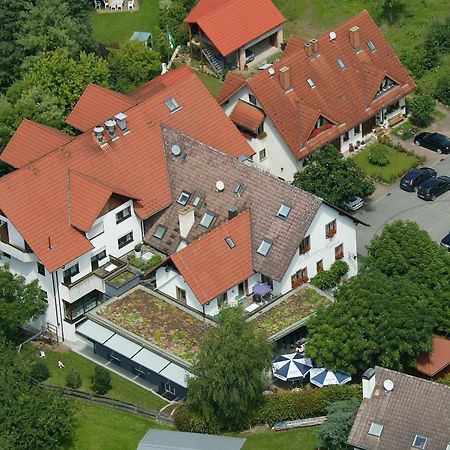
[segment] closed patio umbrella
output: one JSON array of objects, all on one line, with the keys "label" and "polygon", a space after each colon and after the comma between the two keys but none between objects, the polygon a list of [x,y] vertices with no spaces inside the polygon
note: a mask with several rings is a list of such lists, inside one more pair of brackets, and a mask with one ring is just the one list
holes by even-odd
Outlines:
[{"label": "closed patio umbrella", "polygon": [[274,376],[283,381],[295,381],[304,378],[313,366],[311,359],[303,357],[297,353],[292,353],[279,356],[273,363],[273,372]]},{"label": "closed patio umbrella", "polygon": [[321,388],[322,387],[330,385],[345,384],[351,381],[351,376],[346,373],[339,371],[334,372],[329,370],[325,368],[312,368],[309,373],[311,383]]}]

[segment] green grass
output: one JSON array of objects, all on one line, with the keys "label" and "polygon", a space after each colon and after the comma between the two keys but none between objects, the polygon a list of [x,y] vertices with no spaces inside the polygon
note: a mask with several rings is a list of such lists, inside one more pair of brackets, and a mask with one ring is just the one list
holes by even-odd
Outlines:
[{"label": "green grass", "polygon": [[76,409],[74,424],[74,435],[72,441],[63,447],[67,450],[135,450],[138,444],[149,428],[170,429],[169,427],[164,426],[149,419],[145,418],[129,413],[79,401],[75,401]]},{"label": "green grass", "polygon": [[136,277],[136,275],[132,272],[128,271],[124,271],[116,276],[109,280],[108,281],[118,287],[124,284],[132,279]]},{"label": "green grass", "polygon": [[221,80],[219,80],[219,79],[204,73],[198,72],[196,72],[197,75],[207,88],[214,97],[216,97],[219,91],[222,84]]},{"label": "green grass", "polygon": [[274,449],[293,450],[315,450],[319,447],[319,442],[315,434],[316,432],[316,428],[299,428],[299,429],[280,431],[277,432],[272,430],[258,433],[241,433],[240,436],[246,438],[247,440],[242,450],[270,450]]},{"label": "green grass", "polygon": [[386,146],[388,159],[390,160],[389,164],[385,166],[378,166],[371,163],[368,158],[371,146],[369,146],[353,157],[354,162],[370,177],[379,181],[386,183],[391,183],[418,164],[418,159],[407,154]]},{"label": "green grass", "polygon": [[97,13],[96,11],[91,11],[91,17],[93,29],[93,35],[95,40],[106,44],[120,43],[129,40],[134,31],[146,31],[153,32],[158,25],[159,15],[159,5],[158,0],[139,0],[139,10],[130,12]]},{"label": "green grass", "polygon": [[[45,383],[65,387],[66,375],[72,368],[80,373],[82,383],[80,390],[87,392],[92,392],[90,385],[90,376],[93,374],[96,364],[91,361],[72,351],[56,352],[46,348],[46,358],[39,358],[37,348],[33,347],[33,359],[37,360],[46,364],[51,372],[51,376]],[[168,403],[159,397],[116,374],[111,371],[112,386],[112,390],[107,393],[106,396],[151,409],[159,410]],[[64,363],[65,368],[60,370],[56,364],[59,359]],[[22,351],[28,351],[28,347]]]}]

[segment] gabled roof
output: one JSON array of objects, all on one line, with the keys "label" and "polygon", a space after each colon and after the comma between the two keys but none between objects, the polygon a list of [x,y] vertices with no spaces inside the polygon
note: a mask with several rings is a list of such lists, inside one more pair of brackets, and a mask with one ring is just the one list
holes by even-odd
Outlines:
[{"label": "gabled roof", "polygon": [[231,113],[230,118],[232,122],[252,132],[256,132],[264,120],[265,116],[264,112],[260,109],[255,106],[241,100],[239,100],[236,104]]},{"label": "gabled roof", "polygon": [[0,159],[14,167],[19,168],[28,164],[36,160],[57,148],[69,142],[73,137],[61,131],[51,127],[43,125],[28,119],[24,119],[19,126],[2,153]]},{"label": "gabled roof", "polygon": [[[415,84],[366,10],[331,30],[336,33],[336,39],[330,40],[328,32],[319,37],[317,44],[319,53],[312,57],[307,56],[301,39],[295,37],[291,39],[281,60],[271,68],[276,72],[272,76],[267,69],[244,81],[248,86],[293,153],[298,159],[302,159],[327,143],[331,142],[351,128],[375,115],[380,110],[404,97],[415,89]],[[313,132],[315,124],[311,111],[329,118],[336,125],[316,136]],[[287,67],[292,89],[286,92],[281,88],[279,70],[283,67]],[[397,82],[397,86],[379,96],[374,98],[385,76]],[[352,47],[349,37],[349,29],[355,26],[359,26],[360,48],[356,50]],[[233,84],[226,81],[218,99],[223,103],[236,91],[232,91]],[[367,44],[371,40],[375,46],[375,50],[371,51]],[[340,58],[345,65],[344,70],[336,63]],[[314,86],[310,87],[307,80],[311,80]]]},{"label": "gabled roof", "polygon": [[107,119],[111,118],[119,112],[124,112],[136,104],[131,98],[120,93],[111,90],[91,83],[87,87],[81,96],[66,120],[68,124],[81,131],[87,131],[98,125],[103,124]]},{"label": "gabled roof", "polygon": [[[427,437],[426,450],[445,450],[450,442],[450,416],[449,412],[450,398],[450,387],[425,380],[381,367],[375,367],[375,386],[371,398],[363,398],[348,439],[348,443],[353,447],[370,450],[378,450],[411,449],[416,435]],[[381,435],[377,437],[368,433],[372,423],[383,425]],[[387,378],[393,382],[393,389],[388,393],[384,388],[384,382]]]},{"label": "gabled roof", "polygon": [[[178,214],[180,207],[176,202],[183,190],[191,194],[187,204],[191,206],[196,197],[201,198],[195,209],[195,222],[186,239],[188,245],[228,220],[228,210],[235,207],[238,212],[249,210],[251,218],[251,231],[253,270],[264,274],[278,281],[282,280],[298,248],[300,242],[307,232],[323,201],[317,197],[288,184],[269,174],[260,171],[222,153],[173,129],[164,127],[163,132],[166,160],[171,183],[171,190],[173,202],[169,207],[150,218],[147,223],[148,229],[144,240],[151,246],[169,255],[174,254],[181,241],[179,230]],[[272,246],[266,257],[256,252],[264,238],[273,242]],[[214,213],[214,219],[208,230],[199,224],[206,211]],[[276,217],[282,203],[293,206],[286,220]],[[152,236],[159,224],[167,227],[167,232],[162,240]],[[175,143],[181,147],[181,155],[177,157],[172,154],[171,149]],[[222,193],[216,190],[216,181],[222,181],[225,187]]]},{"label": "gabled roof", "polygon": [[[249,277],[253,274],[250,221],[250,214],[247,210],[236,217],[208,233],[181,250],[173,254],[171,258],[183,277],[190,287],[201,304],[206,303]],[[225,238],[231,238],[236,247],[230,248]]]},{"label": "gabled roof", "polygon": [[219,92],[217,96],[217,102],[222,105],[226,101],[233,95],[243,86],[244,86],[246,82],[246,78],[239,74],[234,72],[228,72],[227,76],[222,84]]},{"label": "gabled roof", "polygon": [[417,364],[416,369],[420,372],[431,377],[436,375],[450,365],[450,339],[442,336],[434,335],[432,341],[433,348],[431,353],[423,354],[417,357]]},{"label": "gabled roof", "polygon": [[185,23],[197,23],[198,25],[208,37],[220,53],[224,56],[228,55],[234,51],[285,22],[285,18],[270,0],[200,0],[185,19]]}]

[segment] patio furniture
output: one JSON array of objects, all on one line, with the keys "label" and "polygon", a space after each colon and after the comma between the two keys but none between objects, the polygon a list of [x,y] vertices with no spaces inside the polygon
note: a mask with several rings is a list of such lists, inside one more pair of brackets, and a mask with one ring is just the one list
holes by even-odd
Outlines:
[{"label": "patio furniture", "polygon": [[101,9],[101,2],[99,0],[95,0],[94,3],[95,9]]},{"label": "patio furniture", "polygon": [[273,373],[275,377],[283,381],[293,381],[302,380],[310,371],[313,367],[312,360],[309,358],[305,358],[301,355],[297,353],[293,353],[289,354],[285,354],[280,356],[273,361]]},{"label": "patio furniture", "polygon": [[133,9],[134,11],[134,0],[128,0],[128,10]]},{"label": "patio furniture", "polygon": [[320,388],[325,386],[341,384],[345,384],[351,381],[351,376],[346,373],[339,371],[334,372],[322,367],[323,368],[312,368],[309,373],[310,377],[310,382]]},{"label": "patio furniture", "polygon": [[119,2],[118,2],[116,6],[118,10],[119,8],[121,11],[123,7],[123,3],[125,2],[121,1]]}]

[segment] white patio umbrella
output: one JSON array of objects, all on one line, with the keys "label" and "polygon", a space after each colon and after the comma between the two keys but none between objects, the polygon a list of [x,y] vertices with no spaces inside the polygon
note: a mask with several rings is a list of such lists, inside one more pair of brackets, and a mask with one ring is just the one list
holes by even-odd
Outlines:
[{"label": "white patio umbrella", "polygon": [[312,362],[310,358],[305,358],[298,353],[292,353],[279,356],[278,358],[273,361],[273,372],[274,376],[283,381],[294,381],[302,379],[306,376],[313,366]]},{"label": "white patio umbrella", "polygon": [[330,385],[345,384],[351,381],[351,376],[346,373],[339,371],[334,372],[322,367],[323,368],[313,368],[309,371],[310,381],[313,384],[321,388],[322,387]]}]

